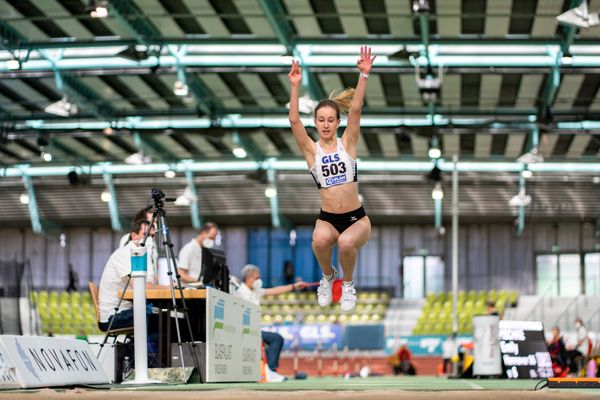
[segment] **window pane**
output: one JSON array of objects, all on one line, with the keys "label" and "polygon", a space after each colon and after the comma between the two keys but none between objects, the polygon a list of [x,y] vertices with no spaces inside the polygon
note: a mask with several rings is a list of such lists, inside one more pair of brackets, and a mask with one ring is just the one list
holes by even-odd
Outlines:
[{"label": "window pane", "polygon": [[537,294],[541,296],[557,296],[558,294],[557,280],[558,276],[557,265],[557,256],[553,255],[541,255],[536,257],[537,287]]},{"label": "window pane", "polygon": [[420,298],[424,297],[424,293],[423,289],[424,285],[424,257],[420,256],[409,256],[403,258],[403,276],[404,298]]},{"label": "window pane", "polygon": [[425,261],[426,265],[426,293],[432,292],[437,293],[443,291],[444,287],[444,263],[441,257],[433,256],[428,256]]},{"label": "window pane", "polygon": [[559,279],[560,285],[559,296],[576,296],[581,294],[580,273],[580,256],[577,254],[563,254],[559,256]]},{"label": "window pane", "polygon": [[590,253],[585,255],[584,261],[585,269],[585,287],[586,295],[593,295],[597,296],[600,295],[600,253]]}]

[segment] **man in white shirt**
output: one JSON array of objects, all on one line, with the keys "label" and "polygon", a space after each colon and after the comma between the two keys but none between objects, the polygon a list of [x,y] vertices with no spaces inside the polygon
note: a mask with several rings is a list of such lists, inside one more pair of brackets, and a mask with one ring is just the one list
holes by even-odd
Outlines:
[{"label": "man in white shirt", "polygon": [[[148,258],[152,266],[152,270],[154,275],[154,279],[153,283],[158,283],[158,250],[155,244],[154,240],[155,230],[154,226],[150,226],[150,232],[146,241],[145,246],[147,250]],[[150,224],[152,220],[153,213],[145,208],[137,212],[133,219],[136,220],[143,220]],[[131,240],[131,233],[127,233],[122,236],[119,243],[119,247],[127,245]]]},{"label": "man in white shirt", "polygon": [[[242,278],[242,283],[234,294],[247,301],[260,306],[260,300],[262,296],[269,295],[275,295],[290,292],[297,289],[302,289],[308,287],[305,282],[299,281],[293,284],[283,285],[265,289],[262,286],[262,281],[260,278],[260,270],[256,265],[248,264],[241,270]],[[286,378],[276,372],[278,367],[279,357],[284,343],[284,339],[279,333],[273,332],[261,331],[262,339],[266,346],[265,351],[268,365],[267,374],[267,380],[273,382],[283,381]]]},{"label": "man in white shirt", "polygon": [[[119,302],[119,291],[124,290],[127,278],[131,271],[131,256],[130,252],[132,247],[140,243],[149,227],[149,224],[144,220],[137,219],[133,221],[131,229],[131,240],[127,245],[117,248],[111,255],[104,268],[99,286],[99,310],[100,318],[99,325],[101,330],[106,331],[112,321],[111,329],[130,327],[133,326],[133,304],[131,301],[123,300],[116,315],[115,310]],[[165,289],[169,287],[154,284],[154,273],[148,257],[148,268],[146,280],[146,288],[151,289],[156,288]],[[129,287],[132,288],[134,280],[130,280]]]},{"label": "man in white shirt", "polygon": [[202,270],[202,248],[211,248],[214,246],[214,242],[218,234],[218,228],[216,224],[208,222],[202,225],[196,238],[193,239],[180,249],[178,260],[178,272],[182,283],[192,283],[198,281]]}]

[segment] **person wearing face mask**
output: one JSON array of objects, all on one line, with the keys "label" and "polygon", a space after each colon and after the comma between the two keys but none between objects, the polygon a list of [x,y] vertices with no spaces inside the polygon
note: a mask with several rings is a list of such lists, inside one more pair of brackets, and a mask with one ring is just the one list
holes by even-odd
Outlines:
[{"label": "person wearing face mask", "polygon": [[[154,226],[150,226],[150,232],[146,241],[145,245],[147,252],[149,261],[152,266],[152,272],[154,276],[154,283],[158,283],[158,250],[155,244],[154,239],[155,230]],[[134,217],[134,220],[140,220],[150,224],[152,220],[153,213],[144,208],[139,210]],[[119,242],[119,247],[126,246],[131,240],[131,233],[127,233],[122,236]]]},{"label": "person wearing face mask", "polygon": [[178,260],[178,272],[182,283],[193,283],[197,282],[200,276],[202,267],[202,248],[212,248],[218,233],[218,226],[213,223],[209,222],[202,225],[196,238],[193,239],[180,249]]},{"label": "person wearing face mask", "polygon": [[[306,283],[302,281],[295,282],[294,284],[283,285],[270,288],[263,288],[263,283],[260,277],[260,270],[256,265],[248,264],[241,270],[242,282],[234,295],[247,301],[260,306],[260,300],[262,296],[269,295],[276,295],[290,292],[294,290],[299,290],[307,287]],[[267,361],[268,369],[266,369],[267,377],[267,381],[272,382],[281,382],[286,378],[277,373],[279,358],[284,343],[284,339],[279,333],[263,331],[261,333],[263,343],[265,344],[265,350]]]},{"label": "person wearing face mask", "polygon": [[576,338],[576,343],[575,347],[567,351],[567,361],[569,365],[571,373],[577,373],[579,370],[579,362],[585,357],[589,354],[589,344],[590,344],[588,331],[580,317],[575,318]]},{"label": "person wearing face mask", "polygon": [[[145,234],[149,228],[149,224],[145,219],[137,219],[133,221],[131,228],[129,243],[116,249],[111,255],[107,262],[103,271],[99,286],[99,326],[102,331],[106,331],[112,322],[111,329],[124,328],[133,326],[133,302],[126,300],[122,301],[117,314],[113,314],[119,302],[119,291],[124,290],[127,279],[131,271],[131,248],[138,245],[142,241]],[[150,257],[148,257],[146,284],[146,289],[168,289],[168,286],[155,285]],[[149,321],[148,326],[149,338],[151,337],[150,332],[154,336],[158,332],[156,324]],[[133,279],[129,283],[129,288],[133,287]]]}]

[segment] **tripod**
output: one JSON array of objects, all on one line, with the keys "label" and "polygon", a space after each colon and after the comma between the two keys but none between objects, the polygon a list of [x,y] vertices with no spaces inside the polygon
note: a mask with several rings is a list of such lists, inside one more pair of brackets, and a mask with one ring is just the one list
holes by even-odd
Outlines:
[{"label": "tripod", "polygon": [[[167,260],[167,266],[171,296],[172,307],[175,313],[175,322],[178,344],[179,355],[181,361],[182,371],[184,370],[183,343],[181,339],[181,332],[178,315],[178,311],[181,310],[184,316],[188,330],[190,341],[188,345],[192,355],[194,366],[200,374],[200,367],[195,349],[196,345],[194,339],[183,289],[177,267],[177,262],[173,250],[173,244],[171,240],[170,231],[166,221],[166,213],[164,209],[164,203],[166,198],[163,192],[158,189],[152,189],[151,194],[154,201],[154,209],[150,225],[152,227],[156,221],[157,226],[156,233],[158,236],[159,249],[164,249]],[[177,304],[175,290],[178,290],[181,298],[181,309]],[[149,228],[141,244],[144,246],[150,232]],[[176,285],[172,278],[175,271]]]}]

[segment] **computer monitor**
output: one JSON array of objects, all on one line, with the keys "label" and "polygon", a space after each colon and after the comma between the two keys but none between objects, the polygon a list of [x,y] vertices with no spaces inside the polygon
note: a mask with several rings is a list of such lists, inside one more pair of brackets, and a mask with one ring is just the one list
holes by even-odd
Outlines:
[{"label": "computer monitor", "polygon": [[199,280],[206,286],[211,286],[225,292],[229,292],[229,271],[226,262],[225,252],[215,249],[209,249],[202,246],[202,271]]}]

